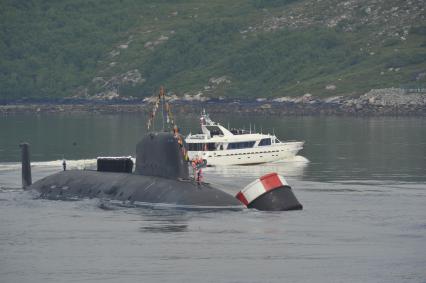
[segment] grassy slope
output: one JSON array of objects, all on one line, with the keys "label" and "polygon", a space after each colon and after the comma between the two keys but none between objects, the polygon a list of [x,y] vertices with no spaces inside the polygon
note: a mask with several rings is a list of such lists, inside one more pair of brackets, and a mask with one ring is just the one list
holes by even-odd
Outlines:
[{"label": "grassy slope", "polygon": [[[358,29],[354,32],[343,32],[340,28],[306,27],[295,30],[282,29],[274,32],[257,31],[245,33],[240,32],[251,26],[257,26],[272,14],[277,13],[300,1],[242,0],[189,1],[87,0],[60,1],[38,0],[24,1],[0,0],[0,98],[39,97],[54,97],[69,96],[86,87],[90,94],[106,90],[91,81],[95,77],[109,78],[137,68],[146,80],[142,85],[121,84],[120,95],[146,96],[151,94],[160,84],[179,94],[187,92],[195,93],[207,85],[210,78],[224,76],[231,80],[231,84],[223,84],[211,91],[204,91],[205,95],[236,97],[267,97],[310,93],[320,96],[361,93],[373,88],[396,87],[406,84],[423,85],[425,80],[415,81],[416,74],[426,71],[426,37],[424,30],[411,33],[405,41],[391,39],[374,43],[367,52],[364,48],[371,34],[371,27]],[[164,35],[170,38],[151,49],[144,47],[148,41],[154,42]],[[336,84],[337,90],[333,91],[325,90],[325,85]],[[129,42],[128,49],[120,49],[118,45]],[[121,52],[114,57],[109,53],[114,50]],[[393,68],[401,68],[398,72],[387,70]]]}]

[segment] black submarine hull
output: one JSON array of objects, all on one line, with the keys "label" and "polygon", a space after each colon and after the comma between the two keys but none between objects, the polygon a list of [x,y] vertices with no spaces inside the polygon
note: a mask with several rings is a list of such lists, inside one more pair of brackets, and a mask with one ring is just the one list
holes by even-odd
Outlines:
[{"label": "black submarine hull", "polygon": [[181,206],[194,206],[210,208],[216,208],[243,209],[242,205],[237,199],[230,195],[205,183],[198,184],[192,180],[175,180],[158,177],[124,173],[102,172],[87,170],[70,170],[60,172],[42,179],[36,182],[27,188],[39,191],[42,198],[58,200],[63,200],[77,198],[96,198],[116,200],[132,203],[136,202],[158,204],[171,204]]}]

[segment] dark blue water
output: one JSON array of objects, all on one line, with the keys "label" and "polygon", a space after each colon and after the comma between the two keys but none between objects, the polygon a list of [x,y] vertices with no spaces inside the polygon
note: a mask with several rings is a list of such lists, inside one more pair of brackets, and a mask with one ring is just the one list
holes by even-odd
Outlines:
[{"label": "dark blue water", "polygon": [[[64,154],[71,167],[83,168],[93,166],[96,155],[133,154],[135,141],[143,134],[144,120],[135,115],[96,116],[54,115],[50,116],[23,116],[3,117],[0,121],[0,282],[279,282],[426,282],[426,120],[421,118],[361,118],[239,117],[213,117],[225,124],[229,121],[234,126],[253,124],[265,131],[273,131],[281,138],[305,140],[306,145],[300,156],[293,160],[264,165],[207,168],[206,180],[232,194],[262,174],[276,171],[285,176],[304,207],[303,211],[274,213],[249,210],[237,212],[205,212],[156,207],[121,207],[95,199],[70,202],[42,200],[32,193],[20,190],[20,175],[18,141],[26,140],[32,143],[34,180],[61,170],[60,160]],[[197,126],[196,117],[181,117],[181,127],[194,132]]]}]

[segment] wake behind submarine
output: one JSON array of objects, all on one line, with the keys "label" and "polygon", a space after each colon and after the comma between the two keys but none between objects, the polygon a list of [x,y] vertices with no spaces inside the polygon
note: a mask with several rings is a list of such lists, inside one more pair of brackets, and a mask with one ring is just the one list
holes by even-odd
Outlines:
[{"label": "wake behind submarine", "polygon": [[41,179],[32,184],[29,148],[29,143],[20,144],[22,152],[22,182],[24,189],[38,191],[41,198],[59,200],[82,198],[98,198],[108,200],[114,200],[129,204],[162,204],[202,209],[227,209],[238,210],[245,207],[268,211],[301,210],[302,206],[298,201],[284,178],[274,173],[266,175],[254,181],[239,192],[235,197],[207,183],[197,181],[189,176],[188,163],[185,159],[184,149],[186,145],[183,138],[174,134],[165,132],[153,132],[148,134],[136,145],[136,166],[133,173],[133,162],[129,159],[123,163],[123,159],[109,159],[108,163],[98,162],[98,170],[65,170]]}]

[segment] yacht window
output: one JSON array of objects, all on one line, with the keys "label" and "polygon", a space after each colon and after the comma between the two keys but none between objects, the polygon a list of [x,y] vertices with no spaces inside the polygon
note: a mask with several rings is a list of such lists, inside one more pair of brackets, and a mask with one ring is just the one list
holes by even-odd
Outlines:
[{"label": "yacht window", "polygon": [[187,143],[189,152],[190,151],[214,151],[216,148],[214,143]]},{"label": "yacht window", "polygon": [[188,147],[188,150],[191,151],[201,151],[203,147],[203,144],[201,143],[187,143]]},{"label": "yacht window", "polygon": [[215,126],[207,126],[205,127],[209,130],[210,134],[211,137],[218,136],[222,136],[224,135],[222,131],[221,131],[219,127]]},{"label": "yacht window", "polygon": [[255,142],[256,141],[250,141],[246,142],[237,142],[229,143],[227,149],[237,149],[248,148],[252,148],[254,146]]},{"label": "yacht window", "polygon": [[234,135],[241,135],[248,134],[251,133],[246,130],[242,129],[237,129],[233,128],[229,130],[231,131],[230,132]]},{"label": "yacht window", "polygon": [[207,151],[212,151],[216,150],[216,148],[215,143],[206,143],[204,146],[204,150]]},{"label": "yacht window", "polygon": [[271,145],[271,139],[269,138],[263,138],[265,139],[261,139],[259,143],[259,146],[264,146]]}]

